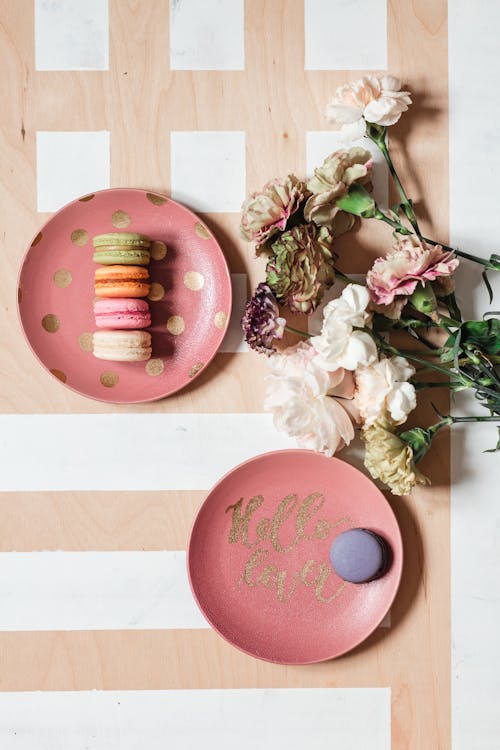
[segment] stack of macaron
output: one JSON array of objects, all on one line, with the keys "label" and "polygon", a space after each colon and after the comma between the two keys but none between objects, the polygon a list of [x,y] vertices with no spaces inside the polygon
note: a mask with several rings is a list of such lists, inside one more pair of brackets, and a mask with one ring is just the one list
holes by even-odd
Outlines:
[{"label": "stack of macaron", "polygon": [[93,241],[94,251],[93,260],[101,266],[95,270],[95,293],[97,297],[94,303],[95,324],[98,329],[93,335],[93,352],[95,357],[106,360],[131,362],[148,360],[151,356],[151,334],[144,330],[152,324],[148,302],[144,298],[149,294],[151,286],[148,268],[151,240],[143,234],[124,232],[114,232],[94,236]]}]

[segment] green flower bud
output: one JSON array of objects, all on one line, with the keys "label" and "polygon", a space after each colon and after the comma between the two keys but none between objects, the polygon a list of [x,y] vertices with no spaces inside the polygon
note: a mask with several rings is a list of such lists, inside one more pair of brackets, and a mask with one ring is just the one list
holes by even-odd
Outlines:
[{"label": "green flower bud", "polygon": [[374,218],[376,214],[377,208],[375,201],[364,187],[358,183],[353,183],[350,187],[348,193],[337,199],[336,204],[337,207],[349,213],[365,218]]},{"label": "green flower bud", "polygon": [[414,308],[432,318],[437,309],[437,303],[434,291],[430,284],[423,285],[420,281],[415,289],[415,290],[409,298],[409,301]]}]

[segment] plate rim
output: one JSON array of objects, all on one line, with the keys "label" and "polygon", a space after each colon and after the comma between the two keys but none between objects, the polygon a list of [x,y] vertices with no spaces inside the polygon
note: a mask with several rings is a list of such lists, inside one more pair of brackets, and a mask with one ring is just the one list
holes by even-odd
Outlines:
[{"label": "plate rim", "polygon": [[[331,661],[341,657],[357,648],[362,643],[367,640],[380,625],[392,607],[400,587],[405,562],[403,541],[399,523],[392,507],[383,493],[372,480],[361,471],[348,462],[341,459],[336,456],[328,457],[321,453],[312,450],[296,448],[280,449],[258,454],[240,463],[223,474],[207,493],[199,506],[190,528],[186,556],[186,563],[188,579],[191,591],[199,610],[212,629],[226,642],[241,652],[247,655],[265,662],[287,666],[303,666]],[[397,533],[401,561],[392,596],[389,603],[382,616],[373,626],[367,634],[349,647],[332,655],[315,659],[297,660],[292,662],[280,659],[275,659],[257,654],[235,643],[223,633],[219,629],[210,619],[201,605],[194,586],[191,573],[191,563],[193,534],[200,514],[212,495],[227,478],[247,465],[267,457],[293,454],[310,455],[338,464],[345,464],[372,484],[387,505],[394,519]]]},{"label": "plate rim", "polygon": [[[35,239],[58,215],[73,205],[80,202],[89,195],[95,196],[107,193],[126,192],[143,193],[146,197],[149,193],[166,199],[166,202],[172,202],[196,219],[204,222],[201,217],[185,205],[163,193],[143,188],[116,187],[97,190],[92,193],[87,193],[67,203],[52,214],[39,228],[33,236],[22,257],[17,274],[17,281],[15,290],[17,317],[24,339],[29,349],[45,372],[54,377],[50,370],[41,359],[33,347],[24,326],[20,307],[19,292],[23,270]],[[111,397],[104,397],[95,396],[84,393],[68,383],[59,380],[62,386],[83,398],[103,403],[126,406],[135,404],[152,403],[169,398],[190,385],[209,367],[219,350],[229,327],[233,304],[233,295],[230,270],[225,255],[219,242],[215,235],[210,231],[211,236],[215,243],[223,259],[229,294],[229,309],[224,328],[220,329],[222,334],[220,344],[207,360],[204,367],[193,375],[187,383],[176,388],[167,394],[145,398],[129,400],[117,400]]]}]

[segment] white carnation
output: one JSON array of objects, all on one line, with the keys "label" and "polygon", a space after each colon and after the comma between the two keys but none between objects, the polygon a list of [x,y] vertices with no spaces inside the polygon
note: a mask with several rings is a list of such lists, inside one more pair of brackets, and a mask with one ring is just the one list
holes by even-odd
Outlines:
[{"label": "white carnation", "polygon": [[354,401],[366,426],[372,426],[378,418],[388,414],[395,424],[401,424],[406,421],[408,414],[416,407],[416,394],[414,386],[406,381],[416,372],[404,357],[396,356],[389,358],[384,358],[366,367],[360,367],[356,372],[356,391]]}]

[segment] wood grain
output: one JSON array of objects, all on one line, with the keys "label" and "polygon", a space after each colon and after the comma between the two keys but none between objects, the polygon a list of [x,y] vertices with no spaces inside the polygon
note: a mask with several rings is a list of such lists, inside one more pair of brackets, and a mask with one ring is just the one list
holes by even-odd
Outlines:
[{"label": "wood grain", "polygon": [[[305,131],[326,129],[323,110],[335,87],[362,74],[348,71],[304,71],[303,6],[301,0],[254,0],[246,3],[245,36],[246,66],[243,72],[170,71],[168,65],[168,0],[132,2],[110,0],[110,72],[35,72],[33,54],[33,13],[31,0],[2,0],[0,96],[7,105],[1,121],[0,240],[4,264],[0,284],[0,332],[3,352],[0,364],[0,410],[5,413],[61,413],[134,411],[243,412],[262,411],[264,360],[249,354],[218,354],[210,368],[189,388],[166,402],[122,408],[88,401],[68,391],[43,371],[27,348],[18,325],[15,304],[16,279],[23,252],[47,216],[36,212],[35,130],[111,130],[111,185],[144,187],[167,194],[170,188],[169,133],[176,130],[235,129],[247,131],[247,190],[254,190],[274,175],[305,172]],[[211,631],[130,632],[0,633],[0,690],[148,689],[174,687],[231,687],[390,686],[392,690],[392,746],[395,750],[450,749],[449,445],[444,435],[423,468],[435,480],[433,488],[416,490],[411,498],[391,499],[403,531],[406,556],[403,583],[392,612],[392,629],[377,631],[361,648],[337,661],[311,667],[282,667],[256,661],[234,650]],[[431,236],[448,239],[447,5],[445,0],[388,0],[388,47],[390,71],[403,79],[414,93],[413,112],[390,131],[396,162]],[[1,549],[181,549],[201,493],[22,493],[0,495]],[[346,272],[364,272],[372,258],[387,251],[392,240],[383,227],[369,224],[340,239],[337,249]],[[237,234],[236,214],[210,214],[203,217],[221,241],[232,271],[248,273],[254,283],[264,270]],[[432,417],[427,404],[418,413],[423,423]]]}]

